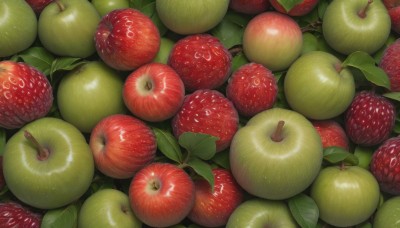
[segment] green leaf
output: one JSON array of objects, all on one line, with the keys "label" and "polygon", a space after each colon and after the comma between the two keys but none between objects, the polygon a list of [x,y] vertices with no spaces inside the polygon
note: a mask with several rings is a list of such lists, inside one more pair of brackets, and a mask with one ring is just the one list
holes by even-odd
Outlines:
[{"label": "green leaf", "polygon": [[53,55],[44,48],[42,47],[32,47],[19,54],[21,55],[18,56],[26,63],[36,68],[40,71],[44,73],[45,75],[49,75],[50,73],[52,63],[54,59],[55,59]]},{"label": "green leaf", "polygon": [[0,156],[2,156],[3,155],[6,143],[6,130],[2,128],[0,128]]},{"label": "green leaf", "polygon": [[[212,35],[216,37],[222,42],[224,46],[228,49],[236,45],[238,45],[242,43],[242,39],[245,27],[245,26],[242,25],[245,20],[244,18],[243,21],[239,21],[237,17],[240,17],[238,16],[225,16],[221,22],[215,27],[211,30]],[[236,14],[232,12],[228,12],[227,15]]]},{"label": "green leaf", "polygon": [[396,101],[400,101],[400,92],[389,92],[391,93],[386,93],[382,94],[383,96],[391,99]]},{"label": "green leaf", "polygon": [[229,150],[226,150],[219,152],[215,154],[215,155],[212,159],[213,162],[221,167],[226,169],[229,170],[230,168],[229,154]]},{"label": "green leaf", "polygon": [[157,146],[160,151],[167,157],[170,159],[179,163],[181,163],[183,160],[182,152],[177,140],[172,134],[170,131],[164,130],[157,128],[153,128],[153,131],[155,134],[157,142]]},{"label": "green leaf", "polygon": [[323,153],[324,159],[325,160],[332,164],[335,164],[340,162],[344,162],[351,165],[358,165],[358,157],[342,148],[334,146],[330,147],[328,147],[324,149]]},{"label": "green leaf", "polygon": [[80,65],[85,63],[81,58],[67,57],[59,57],[61,58],[56,58],[52,63],[51,67],[50,76],[52,77],[53,74],[58,71],[63,70],[69,71]]},{"label": "green leaf", "polygon": [[287,11],[285,12],[288,12],[294,7],[298,4],[304,1],[305,0],[277,0],[277,2],[279,2],[282,7]]},{"label": "green leaf", "polygon": [[394,133],[399,134],[400,134],[400,117],[398,116],[395,121],[395,125],[393,131]]},{"label": "green leaf", "polygon": [[302,193],[300,194],[290,198],[288,202],[288,205],[291,212],[293,216],[299,225],[303,228],[313,228],[317,226],[319,215],[319,211],[318,207],[315,202],[312,198]]},{"label": "green leaf", "polygon": [[211,166],[207,163],[196,157],[190,157],[188,161],[187,160],[187,165],[193,169],[197,174],[207,180],[211,187],[212,191],[214,190],[214,175],[213,175]]},{"label": "green leaf", "polygon": [[187,150],[190,154],[190,155],[195,156],[204,160],[208,160],[210,159],[215,155],[216,151],[216,142],[218,138],[207,134],[199,133],[187,132],[183,132],[179,137],[178,141],[181,146]]},{"label": "green leaf", "polygon": [[78,211],[78,206],[75,204],[71,204],[67,206],[60,208],[47,211],[42,220],[41,227],[42,228],[72,228],[77,227]]},{"label": "green leaf", "polygon": [[231,62],[232,67],[231,69],[233,73],[234,72],[238,69],[245,64],[249,63],[249,61],[243,52],[240,52],[236,54],[232,59],[232,64]]},{"label": "green leaf", "polygon": [[317,7],[319,18],[322,19],[328,6],[331,3],[327,0],[320,0],[318,3]]},{"label": "green leaf", "polygon": [[133,8],[140,10],[145,6],[153,2],[155,2],[155,0],[129,0],[129,5],[132,9]]}]

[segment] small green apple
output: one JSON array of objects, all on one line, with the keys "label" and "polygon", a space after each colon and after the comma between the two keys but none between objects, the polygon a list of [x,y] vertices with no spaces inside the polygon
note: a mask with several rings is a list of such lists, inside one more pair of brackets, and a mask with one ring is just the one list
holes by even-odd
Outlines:
[{"label": "small green apple", "polygon": [[92,0],[91,2],[100,15],[102,17],[113,10],[118,9],[130,8],[129,7],[129,1],[127,0]]},{"label": "small green apple", "polygon": [[57,93],[57,101],[60,113],[63,119],[71,123],[84,133],[89,133],[100,120],[105,117],[112,114],[124,114],[126,110],[122,96],[123,84],[123,78],[116,71],[100,61],[92,61],[81,65],[64,75],[60,82]]},{"label": "small green apple", "polygon": [[36,15],[30,5],[26,1],[22,0],[2,0],[0,3],[0,48],[0,57],[5,57],[13,55],[28,48],[35,41],[37,34],[37,20]]},{"label": "small green apple", "polygon": [[174,41],[168,38],[162,37],[160,41],[160,48],[156,56],[153,61],[154,62],[156,62],[166,64],[168,63],[168,59],[171,51],[175,43]]},{"label": "small green apple", "polygon": [[373,225],[374,228],[397,228],[400,223],[400,196],[393,196],[385,201],[378,209],[374,216]]}]

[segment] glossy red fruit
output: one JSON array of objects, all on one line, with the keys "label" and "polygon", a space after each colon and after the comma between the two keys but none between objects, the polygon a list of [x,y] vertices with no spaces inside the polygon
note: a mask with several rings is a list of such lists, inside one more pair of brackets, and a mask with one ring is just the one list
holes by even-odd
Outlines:
[{"label": "glossy red fruit", "polygon": [[400,1],[396,0],[383,0],[382,2],[386,7],[388,11],[389,15],[391,19],[391,25],[392,31],[396,32],[396,33],[400,34]]},{"label": "glossy red fruit", "polygon": [[394,195],[400,195],[400,137],[398,136],[396,137],[390,138],[383,143],[374,153],[370,164],[370,168],[373,175],[374,175],[378,182],[382,191]]},{"label": "glossy red fruit", "polygon": [[[385,50],[380,61],[379,66],[385,71],[389,78],[390,82],[390,90],[393,92],[400,92],[400,39],[397,39],[394,43],[390,44]],[[400,6],[399,9],[400,10]]]},{"label": "glossy red fruit", "polygon": [[34,212],[30,208],[25,207],[18,203],[9,201],[10,202],[0,202],[0,227],[5,228],[39,228],[41,225],[42,215],[38,213]]},{"label": "glossy red fruit", "polygon": [[317,4],[318,4],[319,0],[304,0],[296,5],[291,9],[288,11],[280,4],[278,0],[270,0],[270,4],[279,12],[287,14],[291,16],[302,16],[307,14],[313,10]]},{"label": "glossy red fruit", "polygon": [[313,120],[312,123],[315,128],[320,136],[322,142],[323,148],[331,147],[336,146],[336,147],[340,147],[346,150],[349,150],[349,141],[345,131],[341,125],[337,122],[333,120],[329,119],[327,120]]},{"label": "glossy red fruit", "polygon": [[54,0],[25,0],[32,8],[36,14],[40,14],[45,7],[53,1]]},{"label": "glossy red fruit", "polygon": [[180,76],[187,90],[192,92],[198,89],[214,89],[222,85],[227,79],[230,73],[232,56],[229,52],[217,38],[208,34],[195,34],[183,38],[176,42],[170,53],[168,63]]},{"label": "glossy red fruit", "polygon": [[229,7],[235,11],[240,13],[249,14],[257,14],[266,11],[270,5],[269,0],[231,0],[230,3]]},{"label": "glossy red fruit", "polygon": [[345,114],[345,130],[349,138],[356,144],[364,146],[370,146],[379,144],[388,139],[395,123],[395,114],[396,112],[395,107],[389,100],[382,96],[371,91],[362,91],[357,93]]},{"label": "glossy red fruit", "polygon": [[238,112],[240,114],[246,117],[250,117],[264,110],[271,108],[275,103],[277,97],[278,89],[277,82],[272,72],[261,64],[255,63],[249,63],[242,66],[236,71],[232,75],[228,81],[228,84],[226,88],[226,97],[231,100]]},{"label": "glossy red fruit", "polygon": [[14,129],[22,127],[25,124],[46,115],[51,110],[53,99],[53,93],[51,84],[45,75],[35,68],[25,63],[19,63],[5,60],[0,62],[0,127],[8,129]]},{"label": "glossy red fruit", "polygon": [[189,219],[198,225],[205,227],[217,227],[224,226],[227,222],[231,214],[242,201],[243,199],[243,190],[237,183],[232,174],[228,170],[220,168],[214,168],[212,172],[214,176],[214,191],[212,191],[210,184],[204,179],[199,179],[195,180],[195,202],[193,207],[188,216]]},{"label": "glossy red fruit", "polygon": [[182,133],[187,132],[202,133],[211,135],[219,138],[216,142],[216,150],[219,152],[229,147],[231,141],[239,126],[239,121],[238,114],[231,101],[228,99],[221,93],[215,90],[198,90],[190,94],[186,95],[183,103],[180,109],[172,120],[172,126],[174,135],[178,138]]},{"label": "glossy red fruit", "polygon": [[158,29],[151,19],[146,15],[139,11],[132,8],[127,8],[125,9],[117,9],[106,14],[99,23],[95,36],[95,41],[97,53],[106,64],[115,69],[126,71],[132,70],[152,61],[158,53],[161,41]]}]

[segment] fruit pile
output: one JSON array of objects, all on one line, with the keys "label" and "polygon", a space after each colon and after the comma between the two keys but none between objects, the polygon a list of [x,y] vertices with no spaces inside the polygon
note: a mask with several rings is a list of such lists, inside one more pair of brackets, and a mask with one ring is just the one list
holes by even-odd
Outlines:
[{"label": "fruit pile", "polygon": [[395,227],[400,217],[400,90],[400,2],[394,0],[62,0],[0,0],[0,227],[84,228],[133,227],[250,227],[363,227],[386,228]]}]

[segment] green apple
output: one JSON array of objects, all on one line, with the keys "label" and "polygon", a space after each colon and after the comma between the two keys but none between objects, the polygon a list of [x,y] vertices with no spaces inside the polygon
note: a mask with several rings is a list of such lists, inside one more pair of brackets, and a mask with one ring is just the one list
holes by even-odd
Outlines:
[{"label": "green apple", "polygon": [[319,209],[320,215],[320,219],[333,226],[346,227],[357,225],[367,220],[376,210],[380,199],[380,191],[378,183],[372,174],[367,170],[358,166],[343,166],[330,166],[322,169],[311,188],[310,196],[313,198]]},{"label": "green apple", "polygon": [[226,228],[232,228],[255,227],[263,227],[286,228],[297,228],[298,226],[296,222],[292,216],[290,211],[288,207],[284,201],[276,201],[254,198],[244,202],[235,209],[231,215],[226,225]]},{"label": "green apple", "polygon": [[2,0],[0,3],[0,48],[0,57],[5,57],[13,55],[28,48],[35,41],[37,34],[37,19],[35,13],[28,3],[24,0]]},{"label": "green apple", "polygon": [[84,133],[89,133],[101,119],[112,114],[124,114],[126,111],[122,96],[123,84],[123,77],[116,71],[100,61],[91,61],[79,66],[73,70],[64,75],[60,82],[57,93],[57,101],[60,113],[63,119],[71,123]]},{"label": "green apple", "polygon": [[395,228],[399,226],[400,222],[400,196],[393,196],[385,201],[378,209],[374,216],[373,223],[373,227],[376,228]]},{"label": "green apple", "polygon": [[370,147],[365,147],[357,146],[354,151],[354,155],[357,157],[359,162],[358,165],[359,166],[361,167],[369,170],[371,160],[374,152],[374,148]]},{"label": "green apple", "polygon": [[38,27],[38,35],[43,47],[57,55],[84,58],[96,53],[94,37],[98,23],[100,22],[100,16],[92,4],[86,0],[55,0],[45,7],[39,16]]},{"label": "green apple", "polygon": [[166,27],[176,33],[185,35],[190,34],[194,34],[206,32],[216,26],[220,22],[221,22],[227,11],[229,4],[229,0],[189,0],[156,0],[156,8],[159,18]]},{"label": "green apple", "polygon": [[154,62],[156,62],[166,64],[168,63],[168,59],[171,51],[175,43],[174,41],[168,38],[162,37],[161,40],[160,44],[160,48],[156,56],[153,61]]},{"label": "green apple", "polygon": [[321,120],[333,118],[343,113],[351,103],[355,93],[355,84],[353,76],[350,70],[341,66],[341,61],[333,55],[329,53],[320,51],[311,51],[298,58],[289,68],[284,80],[284,93],[287,101],[291,108],[296,111],[311,119]]},{"label": "green apple", "polygon": [[134,214],[130,206],[130,203],[128,195],[118,190],[114,189],[103,189],[94,193],[87,198],[84,202],[79,212],[78,221],[78,227],[83,228],[105,227],[110,228],[114,227],[117,228],[138,228],[142,227],[142,223]]},{"label": "green apple", "polygon": [[49,117],[45,117],[29,123],[22,128],[9,139],[4,150],[3,163],[4,178],[10,191],[20,200],[25,203],[36,208],[45,209],[52,209],[64,206],[78,199],[86,192],[90,185],[94,174],[94,160],[89,146],[83,134],[74,126],[60,119]]},{"label": "green apple", "polygon": [[120,9],[129,8],[129,1],[127,0],[92,0],[91,2],[100,15],[102,17],[108,13],[116,9]]},{"label": "green apple", "polygon": [[273,108],[268,110],[258,113],[249,120],[246,125],[239,129],[234,136],[230,148],[229,156],[232,173],[239,184],[249,193],[262,198],[276,200],[287,199],[303,191],[310,186],[320,170],[323,154],[321,138],[311,122],[302,115],[292,110],[279,108]]},{"label": "green apple", "polygon": [[324,14],[322,25],[323,35],[328,44],[335,50],[343,54],[349,54],[356,51],[363,51],[371,54],[375,52],[384,45],[391,31],[391,20],[387,10],[380,0],[335,0],[329,4]]}]

